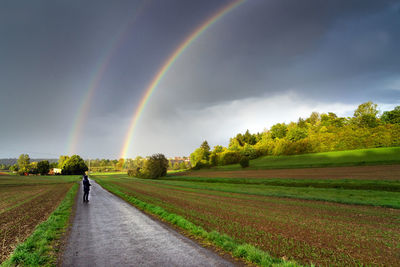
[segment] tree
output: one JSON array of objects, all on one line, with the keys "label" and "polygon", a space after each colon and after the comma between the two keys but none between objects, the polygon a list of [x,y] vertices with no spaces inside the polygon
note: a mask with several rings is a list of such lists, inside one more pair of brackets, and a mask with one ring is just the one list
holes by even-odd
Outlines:
[{"label": "tree", "polygon": [[88,168],[86,164],[82,158],[78,155],[72,155],[68,160],[64,162],[62,170],[62,174],[65,175],[83,175],[87,170],[88,172]]},{"label": "tree", "polygon": [[15,164],[11,166],[10,166],[9,170],[13,172],[17,172],[18,170],[18,166],[19,165]]},{"label": "tree", "polygon": [[179,168],[179,169],[183,170],[187,168],[186,165],[186,164],[183,160],[181,163],[180,161]]},{"label": "tree", "polygon": [[377,105],[370,101],[360,104],[354,113],[354,118],[357,124],[362,127],[376,127],[377,125],[377,116],[378,112]]},{"label": "tree", "polygon": [[308,134],[306,129],[298,127],[294,127],[290,129],[289,130],[287,134],[287,139],[289,139],[291,141],[297,141],[306,138]]},{"label": "tree", "polygon": [[288,132],[287,125],[284,123],[278,123],[274,125],[270,128],[271,136],[273,139],[280,138],[284,138],[286,136],[287,130]]},{"label": "tree", "polygon": [[50,164],[49,161],[46,160],[38,162],[37,167],[38,171],[41,175],[45,175],[49,173],[50,168]]},{"label": "tree", "polygon": [[201,166],[208,166],[209,157],[211,153],[210,152],[210,146],[209,146],[207,141],[204,141],[200,146],[200,147],[193,152],[190,156],[190,161],[192,166],[195,167],[199,168],[201,164]]},{"label": "tree", "polygon": [[58,168],[62,169],[64,164],[67,160],[69,160],[70,157],[66,155],[66,156],[61,155],[59,158],[58,164]]},{"label": "tree", "polygon": [[179,170],[180,168],[179,162],[177,161],[176,161],[173,166],[173,170]]},{"label": "tree", "polygon": [[207,152],[210,152],[210,147],[207,141],[206,140],[201,144],[200,148]]},{"label": "tree", "polygon": [[39,172],[38,173],[38,169],[37,165],[38,167],[38,162],[31,162],[29,166],[29,171],[27,171],[31,174],[38,174]]},{"label": "tree", "polygon": [[252,134],[251,135],[248,129],[243,136],[243,139],[244,143],[248,144],[253,145],[256,143],[256,136]]},{"label": "tree", "polygon": [[384,123],[396,124],[400,124],[400,106],[396,106],[392,111],[386,111],[382,114],[381,119]]},{"label": "tree", "polygon": [[117,163],[116,165],[116,169],[118,170],[122,170],[125,162],[126,161],[122,158],[120,158]]},{"label": "tree", "polygon": [[167,172],[168,165],[168,161],[164,155],[162,154],[155,154],[146,159],[146,161],[144,167],[145,169],[145,173],[148,174],[148,178],[152,178],[153,179],[158,178],[164,176],[166,176]]},{"label": "tree", "polygon": [[317,112],[312,112],[309,118],[306,119],[306,123],[307,122],[314,126],[315,125],[317,125],[321,118],[320,119],[320,114]]},{"label": "tree", "polygon": [[18,170],[20,174],[27,173],[29,172],[30,159],[28,154],[21,154],[18,159],[17,162],[18,166]]}]

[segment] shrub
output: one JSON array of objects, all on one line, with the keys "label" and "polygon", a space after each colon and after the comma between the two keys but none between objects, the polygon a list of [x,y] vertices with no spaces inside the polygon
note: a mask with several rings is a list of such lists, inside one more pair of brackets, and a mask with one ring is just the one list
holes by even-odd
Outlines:
[{"label": "shrub", "polygon": [[223,165],[234,164],[239,163],[241,157],[241,153],[237,151],[227,151],[222,153],[221,154],[221,161]]},{"label": "shrub", "polygon": [[211,166],[206,162],[204,161],[200,161],[196,163],[197,164],[193,166],[192,169],[194,170],[198,170],[204,168],[208,168]]},{"label": "shrub", "polygon": [[240,162],[239,162],[242,168],[250,167],[249,166],[249,157],[245,156],[243,156],[240,160]]}]

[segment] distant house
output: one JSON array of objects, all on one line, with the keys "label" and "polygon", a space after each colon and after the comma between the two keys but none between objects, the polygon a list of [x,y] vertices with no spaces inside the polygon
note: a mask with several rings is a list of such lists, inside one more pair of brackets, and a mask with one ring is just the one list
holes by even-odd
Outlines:
[{"label": "distant house", "polygon": [[57,168],[51,168],[49,172],[50,175],[61,174],[61,170],[63,169]]}]

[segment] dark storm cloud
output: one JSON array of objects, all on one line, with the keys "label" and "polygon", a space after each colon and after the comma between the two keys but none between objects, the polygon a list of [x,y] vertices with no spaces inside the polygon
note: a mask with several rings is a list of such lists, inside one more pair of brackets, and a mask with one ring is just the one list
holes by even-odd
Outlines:
[{"label": "dark storm cloud", "polygon": [[[288,90],[295,90],[314,98],[324,98],[328,94],[336,100],[370,91],[365,97],[374,99],[379,95],[383,101],[391,98],[382,96],[389,93],[367,85],[379,76],[381,81],[400,70],[400,55],[397,51],[399,40],[400,17],[394,1],[250,1],[238,9],[233,16],[227,16],[226,20],[212,29],[199,41],[191,56],[189,51],[177,65],[179,76],[168,75],[164,84],[167,89],[173,88],[179,91],[174,95],[206,103],[237,99],[250,96],[261,96],[278,93]],[[359,79],[360,87],[354,87],[355,80]],[[354,101],[356,97],[346,99]]]}]

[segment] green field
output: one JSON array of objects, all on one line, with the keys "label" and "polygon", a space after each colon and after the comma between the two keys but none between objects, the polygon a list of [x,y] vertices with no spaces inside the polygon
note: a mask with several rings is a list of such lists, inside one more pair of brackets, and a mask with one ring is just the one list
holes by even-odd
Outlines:
[{"label": "green field", "polygon": [[[250,161],[250,167],[247,169],[265,169],[288,168],[328,167],[345,166],[379,165],[378,164],[400,164],[400,147],[391,147],[389,148],[378,148],[342,151],[318,153],[314,153],[288,156],[264,156]],[[227,171],[234,170],[239,170],[243,168],[238,164],[232,164],[234,165],[217,166],[210,169],[213,170],[223,170]]]},{"label": "green field", "polygon": [[[249,245],[266,252],[276,259],[283,257],[305,264],[338,265],[372,265],[376,264],[399,265],[400,260],[392,255],[400,252],[400,185],[400,181],[367,180],[263,179],[198,178],[173,176],[157,180],[136,179],[121,174],[117,176],[103,175],[94,177],[101,185],[142,209],[159,216],[172,223],[179,220],[175,216],[181,216],[185,220],[181,227],[187,230],[184,226],[191,223],[210,233],[215,231],[228,236],[237,244]],[[224,248],[224,241],[216,245],[228,251],[234,251],[228,246]],[[262,264],[256,260],[256,264]]]}]

